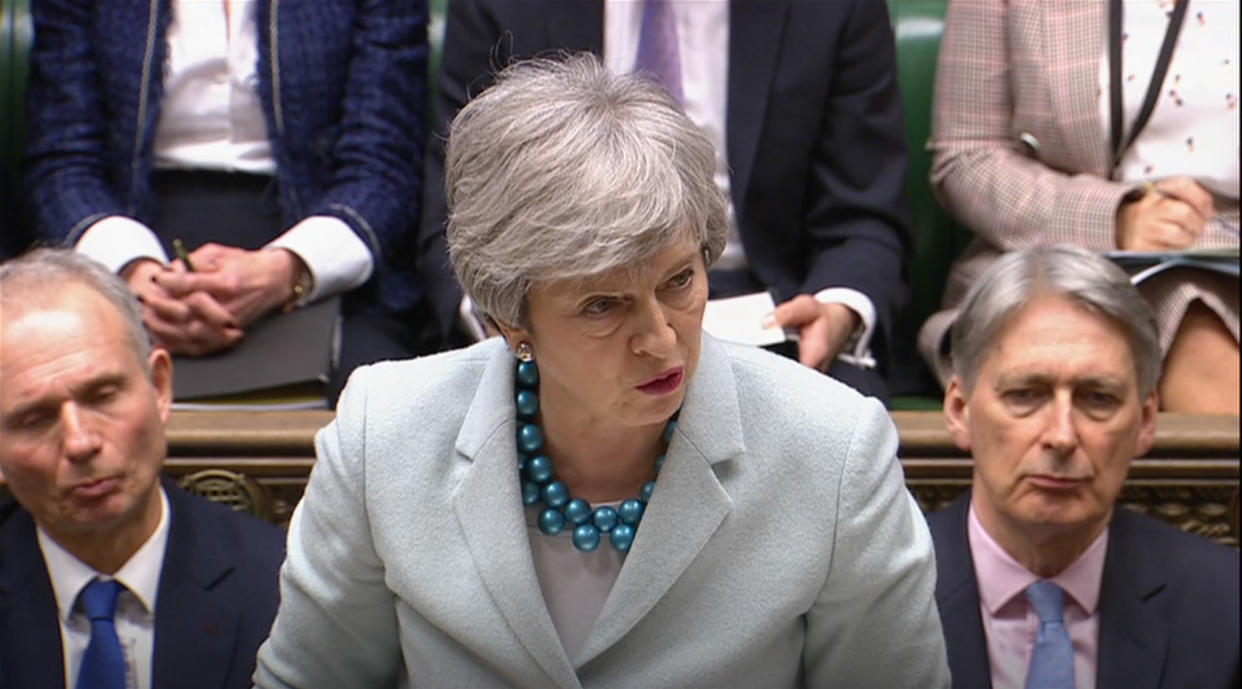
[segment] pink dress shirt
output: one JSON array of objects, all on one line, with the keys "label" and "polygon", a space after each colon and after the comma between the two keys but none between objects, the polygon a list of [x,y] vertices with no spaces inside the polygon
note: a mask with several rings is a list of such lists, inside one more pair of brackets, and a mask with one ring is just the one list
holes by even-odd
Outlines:
[{"label": "pink dress shirt", "polygon": [[[972,503],[968,518],[968,538],[978,585],[981,614],[987,645],[993,689],[1023,689],[1038,626],[1038,619],[1023,591],[1040,578],[1020,564],[989,535],[978,519]],[[1050,579],[1066,592],[1064,618],[1073,646],[1076,689],[1094,689],[1096,682],[1099,618],[1099,596],[1109,531],[1105,529],[1072,565]]]}]

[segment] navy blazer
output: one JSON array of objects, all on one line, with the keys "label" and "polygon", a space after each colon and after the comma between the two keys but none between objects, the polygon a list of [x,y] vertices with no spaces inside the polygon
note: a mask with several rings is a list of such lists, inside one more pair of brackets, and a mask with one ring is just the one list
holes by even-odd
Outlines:
[{"label": "navy blazer", "polygon": [[[731,0],[726,135],[734,209],[748,263],[756,276],[782,300],[834,286],[852,288],[871,298],[878,318],[871,349],[882,366],[890,347],[891,324],[907,295],[907,265],[910,249],[904,194],[907,159],[901,101],[897,87],[895,47],[885,3],[880,0],[798,1],[790,0]],[[603,0],[452,0],[449,9],[436,110],[441,135],[458,109],[490,83],[490,71],[511,61],[557,49],[603,53]],[[442,276],[428,285],[441,323],[451,323],[462,294],[450,272],[444,242],[443,140],[433,135],[428,146],[425,209],[420,241],[423,274]]]},{"label": "navy blazer", "polygon": [[[284,533],[276,527],[189,494],[164,481],[170,507],[170,532],[157,594],[152,685],[155,689],[249,689],[258,647],[267,636],[278,605],[277,575],[284,556]],[[38,543],[31,514],[10,498],[0,504],[0,687],[43,688],[63,687],[64,678],[63,653],[54,594]]]},{"label": "navy blazer", "polygon": [[[1118,506],[1111,521],[1100,595],[1100,620],[1096,686],[1102,689],[1201,689],[1239,686],[1239,552],[1198,536],[1187,534],[1157,520]],[[967,536],[968,492],[946,509],[927,516],[936,550],[937,572],[936,599],[945,635],[954,689],[991,688],[991,675],[974,567]]]},{"label": "navy blazer", "polygon": [[[345,222],[370,250],[375,267],[373,278],[346,298],[347,309],[385,313],[401,312],[421,302],[423,291],[414,263],[421,185],[426,63],[427,0],[387,0],[364,3],[358,0],[258,1],[258,44],[257,85],[279,182],[278,199],[285,228],[311,215],[331,215]],[[98,2],[94,0],[45,0],[31,5],[35,29],[28,94],[29,132],[23,177],[40,241],[73,244],[89,225],[107,215],[125,215],[151,224],[158,202],[151,186],[154,138],[160,115],[172,0],[148,2]]]}]

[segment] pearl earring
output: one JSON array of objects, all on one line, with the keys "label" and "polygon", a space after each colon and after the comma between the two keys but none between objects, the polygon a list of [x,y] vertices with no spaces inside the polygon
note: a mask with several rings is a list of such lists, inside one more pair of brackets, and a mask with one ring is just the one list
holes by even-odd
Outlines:
[{"label": "pearl earring", "polygon": [[522,362],[531,362],[534,358],[533,348],[529,342],[523,341],[516,346],[515,357]]}]

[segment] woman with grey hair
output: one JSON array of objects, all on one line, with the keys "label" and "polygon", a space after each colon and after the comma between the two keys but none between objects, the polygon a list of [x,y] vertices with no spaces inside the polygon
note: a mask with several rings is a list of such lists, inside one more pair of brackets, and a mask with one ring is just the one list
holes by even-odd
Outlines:
[{"label": "woman with grey hair", "polygon": [[725,242],[725,202],[713,182],[713,147],[660,88],[636,76],[613,76],[590,55],[515,64],[457,115],[446,155],[450,254],[466,291],[504,335],[456,352],[359,369],[345,391],[335,421],[317,435],[317,465],[291,525],[280,609],[254,678],[259,687],[436,687],[948,686],[945,650],[933,599],[934,567],[926,524],[903,484],[894,429],[881,405],[816,372],[762,350],[722,344],[701,333],[707,270]]}]

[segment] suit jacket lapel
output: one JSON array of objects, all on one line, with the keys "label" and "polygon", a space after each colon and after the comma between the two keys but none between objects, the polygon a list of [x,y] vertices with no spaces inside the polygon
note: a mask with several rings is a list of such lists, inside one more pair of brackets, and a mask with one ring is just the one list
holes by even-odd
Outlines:
[{"label": "suit jacket lapel", "polygon": [[533,11],[547,11],[547,46],[559,49],[589,51],[597,55],[603,55],[603,0],[573,1],[556,0],[545,3],[545,7]]},{"label": "suit jacket lapel", "polygon": [[497,348],[497,354],[488,363],[480,386],[463,422],[455,449],[473,461],[454,498],[453,506],[478,572],[512,632],[558,687],[580,686],[547,610],[535,571],[525,525],[525,516],[515,475],[517,471],[513,398],[512,359],[507,349]]},{"label": "suit jacket lapel", "polygon": [[1166,578],[1153,556],[1132,528],[1133,516],[1118,506],[1111,524],[1101,587],[1097,687],[1121,686],[1145,689],[1158,687],[1164,664],[1169,632],[1165,619],[1161,594],[1166,584]]},{"label": "suit jacket lapel", "polygon": [[35,534],[35,525],[30,514],[10,499],[9,505],[0,505],[0,685],[18,687],[62,687],[64,680],[63,655],[56,604],[49,577]]},{"label": "suit jacket lapel", "polygon": [[936,551],[937,572],[936,599],[946,637],[950,669],[954,687],[991,687],[990,664],[982,620],[978,590],[967,534],[967,518],[970,496],[969,492],[955,501],[944,513],[933,516],[931,525]]},{"label": "suit jacket lapel", "polygon": [[596,623],[574,662],[583,666],[618,642],[661,600],[703,548],[731,509],[731,501],[714,473],[712,464],[742,456],[744,449],[736,387],[725,352],[705,333],[699,367],[689,385],[675,436],[666,455],[666,461],[632,547]]},{"label": "suit jacket lapel", "polygon": [[1057,122],[1067,147],[1066,153],[1074,160],[1077,170],[1102,177],[1109,177],[1108,136],[1100,119],[1098,105],[1099,67],[1104,54],[1107,2],[1041,2],[1045,40],[1048,52],[1048,75],[1053,111],[1053,121]]},{"label": "suit jacket lapel", "polygon": [[219,528],[214,520],[195,513],[198,508],[189,496],[169,485],[165,485],[170,507],[170,532],[157,594],[153,672],[153,686],[177,686],[186,689],[217,689],[223,685],[230,666],[235,661],[234,652],[241,612],[229,601],[214,593],[214,588],[234,570],[232,555],[222,545],[227,540],[215,531]]},{"label": "suit jacket lapel", "polygon": [[729,53],[726,117],[726,143],[729,165],[732,170],[731,191],[737,216],[741,217],[755,157],[766,116],[766,107],[783,35],[788,5],[784,0],[731,0],[730,7]]}]

